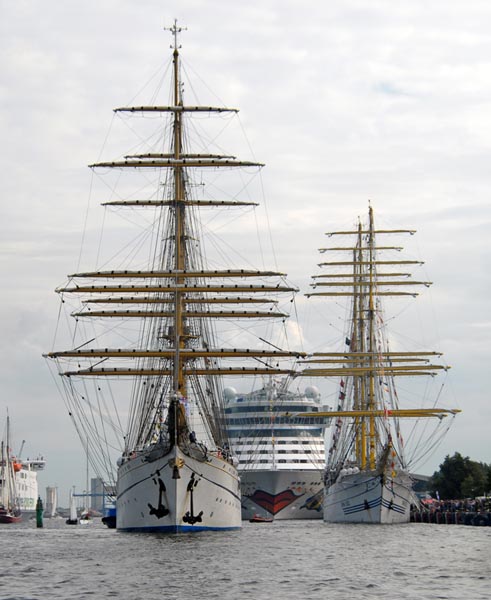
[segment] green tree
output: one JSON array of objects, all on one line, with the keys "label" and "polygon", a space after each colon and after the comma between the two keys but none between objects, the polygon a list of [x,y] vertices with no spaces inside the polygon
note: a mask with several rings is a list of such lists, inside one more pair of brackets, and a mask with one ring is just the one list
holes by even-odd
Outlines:
[{"label": "green tree", "polygon": [[460,453],[456,452],[452,457],[447,455],[437,471],[433,475],[430,481],[430,489],[434,495],[438,492],[440,499],[456,499],[484,495],[491,490],[491,466],[486,464],[473,461],[468,457],[463,457]]},{"label": "green tree", "polygon": [[462,496],[467,498],[485,495],[486,490],[486,482],[485,471],[475,467],[479,463],[474,463],[472,470],[464,479],[461,486]]}]

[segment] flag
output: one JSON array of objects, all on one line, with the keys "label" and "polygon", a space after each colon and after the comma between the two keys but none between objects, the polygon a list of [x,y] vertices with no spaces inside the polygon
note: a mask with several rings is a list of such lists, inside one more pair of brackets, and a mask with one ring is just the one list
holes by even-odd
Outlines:
[{"label": "flag", "polygon": [[181,397],[180,400],[181,403],[184,407],[186,416],[189,418],[190,418],[190,407],[189,402],[187,398]]}]

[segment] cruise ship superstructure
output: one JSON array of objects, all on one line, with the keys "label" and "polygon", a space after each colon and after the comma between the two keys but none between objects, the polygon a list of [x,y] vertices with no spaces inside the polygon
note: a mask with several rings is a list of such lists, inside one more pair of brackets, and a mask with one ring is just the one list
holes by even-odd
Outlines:
[{"label": "cruise ship superstructure", "polygon": [[317,418],[315,423],[307,418],[298,419],[287,414],[298,412],[315,414],[321,410],[319,390],[312,386],[306,388],[303,393],[286,390],[286,382],[269,381],[260,389],[247,394],[238,394],[234,388],[225,388],[226,404],[225,411],[229,436],[234,454],[238,457],[242,496],[242,519],[249,519],[255,516],[272,517],[276,519],[322,519],[323,483],[323,471],[325,467],[325,448],[324,429]]}]

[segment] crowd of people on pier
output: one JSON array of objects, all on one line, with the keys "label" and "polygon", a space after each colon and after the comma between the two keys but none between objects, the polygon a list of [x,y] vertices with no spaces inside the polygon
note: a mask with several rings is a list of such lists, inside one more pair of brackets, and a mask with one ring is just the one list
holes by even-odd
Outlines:
[{"label": "crowd of people on pier", "polygon": [[412,507],[411,516],[411,522],[417,522],[443,524],[456,524],[480,526],[491,526],[491,497],[479,497],[474,499],[442,500],[430,498],[425,498],[421,500],[420,507]]},{"label": "crowd of people on pier", "polygon": [[475,513],[482,512],[491,513],[491,497],[479,497],[472,499],[444,500],[439,500],[431,498],[426,498],[421,500],[421,503],[424,508],[431,512],[471,512]]}]

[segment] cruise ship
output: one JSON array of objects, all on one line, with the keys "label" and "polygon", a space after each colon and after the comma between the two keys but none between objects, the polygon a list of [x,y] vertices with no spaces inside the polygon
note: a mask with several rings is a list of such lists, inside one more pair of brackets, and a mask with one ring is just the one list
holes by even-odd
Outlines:
[{"label": "cruise ship", "polygon": [[248,520],[254,517],[268,517],[276,520],[297,519],[321,519],[323,498],[323,472],[325,468],[325,439],[323,426],[306,418],[288,417],[285,413],[306,412],[315,413],[326,409],[320,405],[320,393],[315,386],[307,387],[303,393],[288,391],[286,382],[270,381],[260,389],[247,394],[240,394],[232,387],[225,388],[225,412],[228,432],[233,451],[239,460],[239,472],[241,479],[242,505],[242,519]]}]

